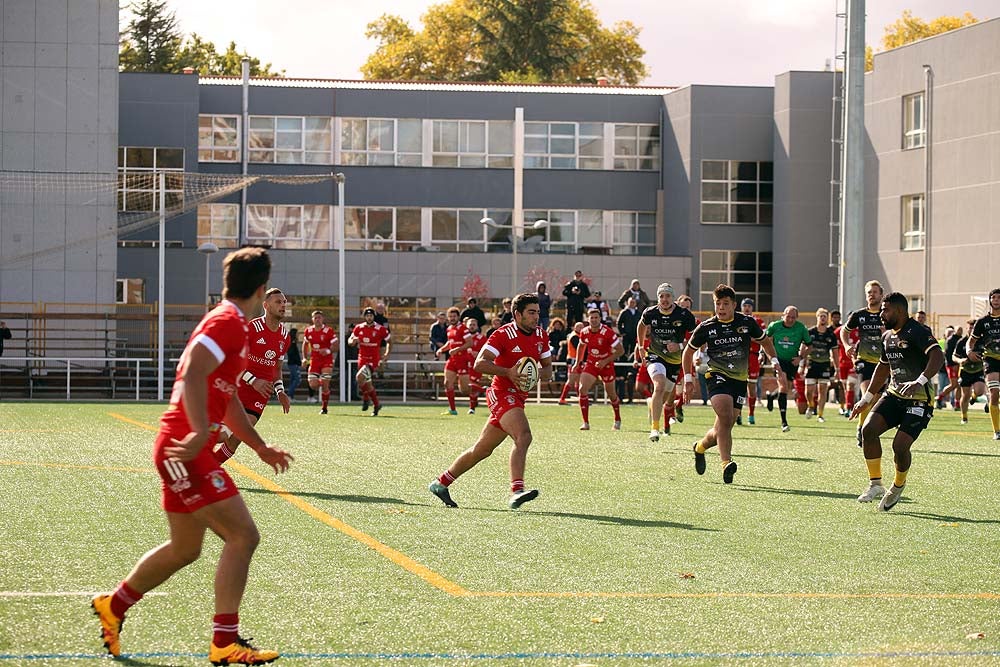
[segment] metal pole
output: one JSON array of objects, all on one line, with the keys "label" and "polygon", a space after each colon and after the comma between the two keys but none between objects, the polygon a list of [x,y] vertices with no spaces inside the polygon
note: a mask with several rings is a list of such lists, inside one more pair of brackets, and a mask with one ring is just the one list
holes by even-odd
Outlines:
[{"label": "metal pole", "polygon": [[515,111],[514,134],[514,183],[511,240],[512,244],[512,256],[511,297],[517,294],[520,282],[518,276],[518,244],[524,220],[523,203],[524,132],[524,107],[517,107]]},{"label": "metal pole", "polygon": [[[250,62],[248,57],[244,57],[241,62],[242,86],[241,148],[241,172],[244,176],[248,174],[249,98],[249,86]],[[245,238],[245,231],[247,224],[247,187],[240,189],[241,197],[239,229],[237,230],[238,238],[238,246],[242,248]]]},{"label": "metal pole", "polygon": [[847,0],[847,29],[844,114],[845,122],[842,181],[839,298],[841,309],[849,309],[849,305],[862,292],[863,284],[862,272],[864,267],[863,243],[864,217],[864,75],[865,53],[865,0]]},{"label": "metal pole", "polygon": [[165,207],[165,172],[160,171],[159,176],[159,218],[158,271],[158,312],[157,355],[158,367],[157,390],[157,400],[161,402],[164,398],[164,384],[165,374],[164,363],[165,353],[164,349],[165,339],[165,225],[166,218]]},{"label": "metal pole", "polygon": [[924,299],[924,309],[929,315],[932,311],[931,300],[932,248],[931,208],[932,194],[932,112],[933,70],[930,65],[923,65],[925,76],[924,111],[925,125],[925,139],[924,164],[925,176],[923,209],[924,239],[924,283],[923,287]]},{"label": "metal pole", "polygon": [[206,312],[210,311],[210,287],[209,283],[210,273],[210,254],[205,253],[205,298]]},{"label": "metal pole", "polygon": [[345,283],[346,278],[345,263],[345,207],[345,174],[336,172],[333,176],[337,186],[337,203],[335,221],[339,246],[338,253],[338,262],[339,266],[338,279],[338,333],[340,341],[339,360],[339,375],[340,403],[347,403],[346,386],[346,340],[347,336],[345,329],[346,292]]}]

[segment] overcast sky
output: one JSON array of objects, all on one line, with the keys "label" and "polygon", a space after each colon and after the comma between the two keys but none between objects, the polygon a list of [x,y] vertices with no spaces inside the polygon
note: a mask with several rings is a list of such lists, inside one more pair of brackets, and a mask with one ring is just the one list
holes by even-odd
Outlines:
[{"label": "overcast sky", "polygon": [[[832,0],[591,0],[605,26],[626,18],[642,29],[639,39],[650,74],[643,85],[670,86],[693,83],[714,84],[773,85],[774,76],[788,70],[821,70],[834,51],[836,5],[847,2]],[[364,37],[366,25],[384,13],[398,14],[419,30],[421,15],[434,0],[168,0],[185,33],[195,32],[223,49],[229,41],[292,77],[361,79],[360,67],[376,46]],[[867,0],[867,41],[877,49],[885,26],[896,20],[906,8],[923,19],[969,12],[981,20],[1000,16],[1000,0]]]}]

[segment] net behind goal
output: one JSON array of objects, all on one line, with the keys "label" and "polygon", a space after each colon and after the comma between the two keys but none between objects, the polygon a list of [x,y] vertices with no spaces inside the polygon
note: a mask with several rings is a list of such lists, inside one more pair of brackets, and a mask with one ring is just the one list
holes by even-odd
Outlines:
[{"label": "net behind goal", "polygon": [[971,296],[971,302],[970,313],[972,319],[978,319],[990,313],[989,297],[981,296]]},{"label": "net behind goal", "polygon": [[[302,185],[332,180],[334,174],[300,175],[232,175],[193,173],[180,170],[125,170],[114,173],[79,173],[0,171],[0,229],[23,231],[4,234],[0,243],[0,265],[7,267],[28,262],[36,258],[103,240],[113,241],[155,226],[159,223],[161,203],[167,220],[261,182]],[[55,233],[36,233],[30,228],[39,225],[62,226],[66,229],[50,230]],[[90,218],[86,224],[75,224],[84,218]],[[80,215],[79,211],[91,211],[92,215]],[[32,224],[24,225],[24,219],[32,220]]]}]

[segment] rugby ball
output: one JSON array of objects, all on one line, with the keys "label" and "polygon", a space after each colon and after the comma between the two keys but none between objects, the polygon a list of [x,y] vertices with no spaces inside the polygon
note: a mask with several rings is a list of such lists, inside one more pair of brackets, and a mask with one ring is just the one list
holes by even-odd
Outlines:
[{"label": "rugby ball", "polygon": [[525,376],[519,384],[521,390],[527,392],[531,391],[537,384],[539,377],[539,368],[537,363],[533,358],[525,356],[521,358],[515,363],[514,368],[520,375]]}]

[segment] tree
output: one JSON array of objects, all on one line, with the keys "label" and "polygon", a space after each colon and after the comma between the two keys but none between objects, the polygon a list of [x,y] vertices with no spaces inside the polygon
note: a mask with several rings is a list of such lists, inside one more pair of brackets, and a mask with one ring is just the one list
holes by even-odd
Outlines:
[{"label": "tree", "polygon": [[[223,75],[240,76],[242,71],[241,62],[246,53],[240,53],[235,42],[231,42],[225,52],[220,53],[212,42],[205,40],[195,33],[184,39],[178,28],[175,13],[167,11],[166,0],[139,0],[127,6],[133,17],[123,32],[120,45],[119,66],[121,71],[179,73],[187,67],[193,67],[200,75]],[[282,76],[284,71],[272,71],[270,62],[261,66],[260,58],[250,57],[250,75],[255,76]]]},{"label": "tree", "polygon": [[616,23],[612,29],[602,25],[588,0],[450,0],[431,6],[422,17],[423,28],[418,32],[398,16],[384,15],[367,26],[366,36],[379,44],[361,68],[365,79],[482,81],[571,83],[594,83],[597,76],[607,76],[611,83],[635,85],[648,75],[648,70],[641,60],[646,51],[638,44],[639,28],[627,21]]},{"label": "tree", "polygon": [[[978,19],[968,12],[960,16],[941,16],[930,21],[929,23],[918,17],[914,17],[911,10],[904,10],[900,19],[885,27],[881,43],[882,50],[893,49],[912,42],[946,32],[978,22]],[[866,46],[866,71],[871,71],[874,67],[873,57],[874,53],[870,46]]]}]

